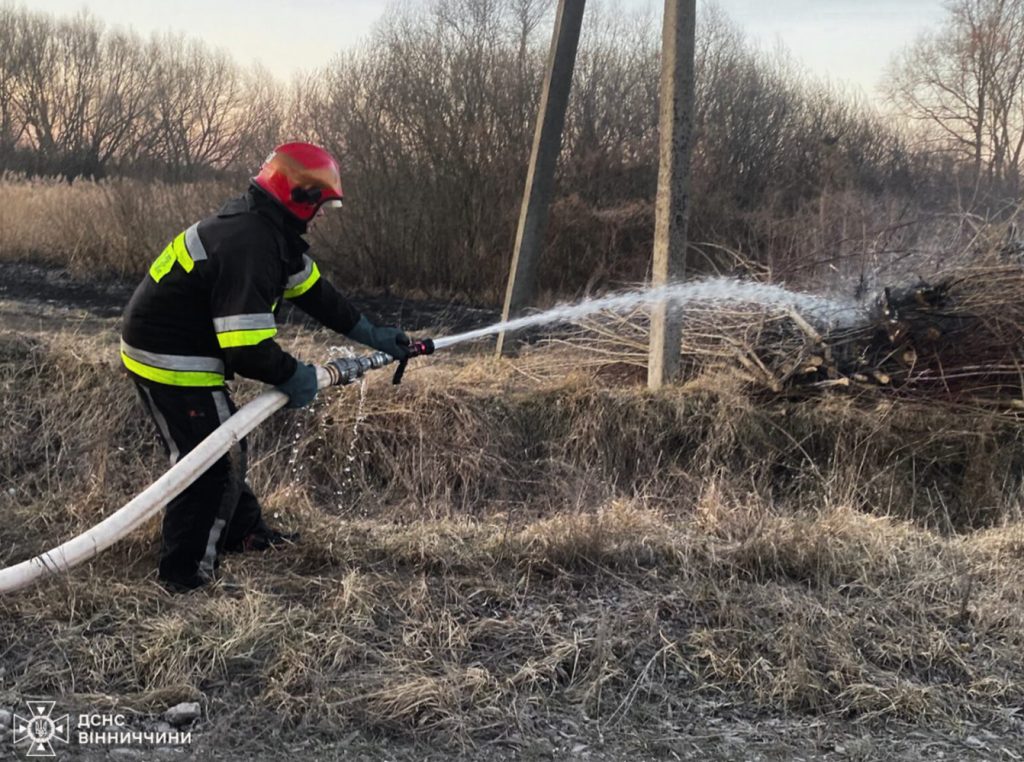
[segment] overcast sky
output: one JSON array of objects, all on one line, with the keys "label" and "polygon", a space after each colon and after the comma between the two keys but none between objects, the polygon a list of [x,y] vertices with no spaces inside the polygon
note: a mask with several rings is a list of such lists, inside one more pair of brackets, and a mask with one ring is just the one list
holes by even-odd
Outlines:
[{"label": "overcast sky", "polygon": [[[384,0],[305,0],[293,3],[265,0],[68,0],[30,0],[30,8],[63,15],[87,8],[108,24],[131,27],[147,35],[152,30],[174,30],[201,37],[214,46],[226,48],[241,64],[259,60],[279,78],[286,79],[297,69],[310,69],[326,63],[335,52],[365,37],[388,3]],[[718,4],[747,31],[748,36],[768,48],[780,41],[815,74],[862,87],[870,95],[874,95],[881,73],[893,54],[943,17],[942,0],[718,0]],[[625,9],[652,7],[660,14],[663,5],[655,0],[617,0]],[[423,0],[403,0],[412,4]]]}]

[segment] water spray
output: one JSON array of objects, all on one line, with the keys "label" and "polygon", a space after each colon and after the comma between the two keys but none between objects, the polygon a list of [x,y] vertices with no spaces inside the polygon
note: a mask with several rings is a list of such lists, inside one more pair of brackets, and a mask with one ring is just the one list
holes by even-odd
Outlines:
[{"label": "water spray", "polygon": [[601,311],[617,312],[667,302],[680,309],[697,304],[716,306],[743,304],[753,304],[769,311],[787,312],[795,310],[815,324],[833,327],[851,327],[867,321],[868,313],[861,302],[790,291],[780,286],[729,278],[711,278],[588,299],[572,304],[563,304],[541,313],[521,317],[449,337],[434,339],[433,346],[438,349],[504,332],[513,332],[536,326],[571,322]]}]

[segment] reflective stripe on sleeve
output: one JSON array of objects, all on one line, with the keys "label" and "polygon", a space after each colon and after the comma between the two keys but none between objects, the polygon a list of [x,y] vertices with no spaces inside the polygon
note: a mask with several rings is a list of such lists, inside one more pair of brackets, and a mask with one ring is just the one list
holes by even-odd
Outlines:
[{"label": "reflective stripe on sleeve", "polygon": [[121,358],[126,368],[140,377],[163,384],[177,386],[220,386],[224,384],[224,362],[218,358],[191,356],[168,355],[149,352],[132,347],[121,341]]},{"label": "reflective stripe on sleeve", "polygon": [[268,329],[276,327],[276,321],[273,313],[255,313],[216,318],[213,319],[214,329],[218,333],[234,331]]},{"label": "reflective stripe on sleeve", "polygon": [[273,337],[277,332],[276,328],[271,329],[259,330],[236,331],[221,333],[217,334],[219,346],[224,349],[236,347],[252,346],[258,344],[264,340]]},{"label": "reflective stripe on sleeve", "polygon": [[320,279],[320,272],[315,262],[307,255],[303,255],[305,266],[301,272],[297,273],[289,278],[286,284],[286,289],[284,293],[284,298],[289,299],[300,296],[308,291]]},{"label": "reflective stripe on sleeve", "polygon": [[277,332],[275,319],[273,313],[258,313],[215,318],[213,322],[220,348],[250,346],[255,345],[266,339],[274,336]]},{"label": "reflective stripe on sleeve", "polygon": [[202,261],[207,259],[207,254],[204,246],[197,232],[198,223],[195,223],[185,231],[185,245],[192,260],[197,262]]}]

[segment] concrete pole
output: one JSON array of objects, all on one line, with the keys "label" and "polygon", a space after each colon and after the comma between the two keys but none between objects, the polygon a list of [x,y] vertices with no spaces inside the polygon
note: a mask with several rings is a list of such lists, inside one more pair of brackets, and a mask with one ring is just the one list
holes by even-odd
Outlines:
[{"label": "concrete pole", "polygon": [[[559,0],[547,70],[536,127],[530,163],[502,318],[503,322],[521,315],[533,300],[539,263],[553,192],[554,174],[561,147],[563,130],[586,0]],[[514,339],[502,332],[498,336],[496,353],[499,358],[506,349],[506,337],[510,347]]]},{"label": "concrete pole", "polygon": [[[686,228],[689,209],[690,165],[694,95],[694,68],[696,0],[665,0],[659,125],[660,147],[652,285],[656,287],[681,281],[684,277],[687,245]],[[679,372],[682,319],[678,306],[663,302],[653,306],[650,336],[648,386],[655,390],[677,378]]]}]

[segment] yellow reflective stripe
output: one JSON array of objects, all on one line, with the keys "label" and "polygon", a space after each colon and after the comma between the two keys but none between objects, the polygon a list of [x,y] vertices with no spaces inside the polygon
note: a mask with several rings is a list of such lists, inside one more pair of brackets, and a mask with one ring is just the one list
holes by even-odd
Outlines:
[{"label": "yellow reflective stripe", "polygon": [[248,330],[230,331],[216,334],[220,348],[225,348],[248,346],[255,345],[266,339],[274,336],[277,332],[276,328],[259,330]]},{"label": "yellow reflective stripe", "polygon": [[224,375],[217,373],[186,371],[175,371],[157,368],[141,363],[129,357],[123,351],[120,356],[126,368],[140,377],[159,383],[176,386],[194,386],[198,387],[219,386],[224,385]]},{"label": "yellow reflective stripe", "polygon": [[182,232],[170,243],[153,263],[149,272],[154,281],[158,283],[172,268],[175,262],[179,263],[188,274],[194,267],[194,262],[187,250],[185,243],[186,232]]},{"label": "yellow reflective stripe", "polygon": [[312,271],[308,278],[296,286],[284,291],[284,298],[289,299],[300,296],[308,291],[320,279],[320,273],[316,264],[312,262]]}]

